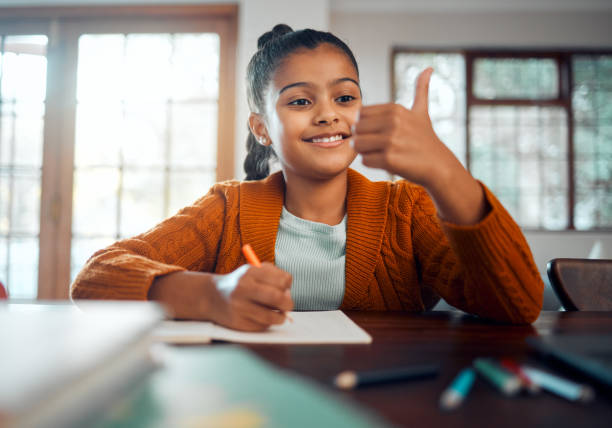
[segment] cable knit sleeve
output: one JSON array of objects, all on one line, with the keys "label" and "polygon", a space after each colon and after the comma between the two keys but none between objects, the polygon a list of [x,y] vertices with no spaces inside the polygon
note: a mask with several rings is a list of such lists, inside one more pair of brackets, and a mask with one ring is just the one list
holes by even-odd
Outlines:
[{"label": "cable knit sleeve", "polygon": [[422,282],[431,287],[450,304],[464,311],[494,320],[517,323],[530,323],[536,320],[542,307],[543,284],[526,241],[520,229],[494,195],[481,183],[491,209],[484,219],[476,225],[460,226],[441,221],[438,217],[432,200],[422,188],[412,187],[408,190],[420,193],[413,208],[412,231],[413,247]]},{"label": "cable knit sleeve", "polygon": [[224,224],[226,205],[222,188],[218,185],[192,205],[182,209],[176,215],[165,220],[147,232],[132,238],[119,241],[95,253],[87,262],[71,286],[70,294],[73,299],[119,299],[146,300],[149,289],[155,277],[182,270],[213,271]]}]

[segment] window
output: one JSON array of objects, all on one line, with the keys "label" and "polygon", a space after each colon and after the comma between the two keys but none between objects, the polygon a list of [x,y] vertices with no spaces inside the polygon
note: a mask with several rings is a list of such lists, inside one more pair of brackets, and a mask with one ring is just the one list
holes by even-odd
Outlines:
[{"label": "window", "polygon": [[43,137],[43,126],[45,107],[46,77],[47,64],[46,53],[48,41],[46,35],[0,35],[0,277],[6,285],[14,283],[23,285],[9,290],[12,297],[30,297],[36,294],[36,288],[38,272],[38,245]]},{"label": "window", "polygon": [[414,81],[421,70],[430,65],[435,69],[430,88],[430,110],[434,128],[440,137],[475,176],[491,188],[521,226],[528,229],[559,230],[595,230],[612,228],[612,53],[576,52],[489,52],[474,51],[444,52],[396,50],[393,55],[393,95],[397,101],[409,107],[414,95]]},{"label": "window", "polygon": [[612,55],[574,55],[572,59],[572,69],[574,73],[574,84],[572,92],[572,101],[574,120],[574,140],[575,208],[575,224],[578,229],[586,229],[600,227],[612,227]]},{"label": "window", "polygon": [[215,181],[233,178],[233,136],[233,88],[236,6],[147,6],[143,7],[35,8],[28,10],[26,19],[0,17],[0,278],[8,287],[10,298],[67,298],[69,284],[93,252],[119,239],[141,233],[206,193]]},{"label": "window", "polygon": [[216,182],[216,169],[219,62],[219,36],[215,33],[85,34],[79,37],[77,75],[77,94],[74,177],[71,280],[93,252],[117,240],[141,233],[203,195]]},{"label": "window", "polygon": [[407,107],[411,107],[414,99],[414,86],[419,73],[431,65],[436,72],[431,77],[429,103],[430,116],[440,139],[450,148],[465,166],[466,152],[465,137],[466,115],[466,96],[465,59],[462,54],[450,53],[446,54],[436,53],[404,53],[394,55],[394,88],[393,95],[395,100]]}]

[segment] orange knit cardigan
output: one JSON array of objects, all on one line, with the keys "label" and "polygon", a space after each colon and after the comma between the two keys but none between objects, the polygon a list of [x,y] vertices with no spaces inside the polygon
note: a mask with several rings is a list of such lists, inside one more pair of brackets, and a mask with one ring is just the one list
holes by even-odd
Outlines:
[{"label": "orange knit cardigan", "polygon": [[[350,168],[348,174],[345,291],[341,309],[422,311],[431,308],[441,296],[450,304],[467,312],[495,320],[522,323],[534,322],[541,310],[543,285],[528,246],[519,228],[493,194],[483,186],[491,210],[481,222],[472,226],[459,226],[440,221],[432,201],[423,188],[402,180],[395,182],[372,182]],[[278,172],[263,180],[246,182],[230,181],[216,184],[205,196],[145,233],[116,243],[95,253],[88,261],[71,286],[71,298],[120,299],[147,299],[148,291],[155,277],[181,270],[228,273],[246,262],[241,252],[241,244],[249,242],[262,261],[274,262],[275,241],[284,199],[284,181],[282,173]]]}]

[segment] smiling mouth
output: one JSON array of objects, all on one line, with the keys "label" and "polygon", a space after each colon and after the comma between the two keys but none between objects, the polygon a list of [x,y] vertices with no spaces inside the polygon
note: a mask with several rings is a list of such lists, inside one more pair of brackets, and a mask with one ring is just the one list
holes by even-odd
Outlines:
[{"label": "smiling mouth", "polygon": [[312,143],[330,143],[342,140],[348,137],[350,135],[342,134],[332,135],[334,136],[324,137],[316,137],[309,139],[304,139],[304,141]]}]

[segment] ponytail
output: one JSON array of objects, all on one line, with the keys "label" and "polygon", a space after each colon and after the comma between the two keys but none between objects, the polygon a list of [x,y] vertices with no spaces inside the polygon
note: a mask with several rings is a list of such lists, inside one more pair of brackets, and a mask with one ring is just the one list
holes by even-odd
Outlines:
[{"label": "ponytail", "polygon": [[275,154],[271,146],[265,146],[259,143],[253,134],[249,130],[246,146],[248,152],[243,165],[246,173],[246,180],[257,180],[265,178],[269,175],[270,171],[269,160],[276,155]]}]

